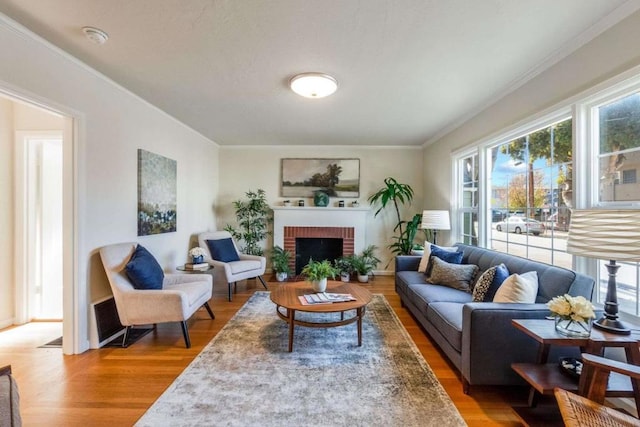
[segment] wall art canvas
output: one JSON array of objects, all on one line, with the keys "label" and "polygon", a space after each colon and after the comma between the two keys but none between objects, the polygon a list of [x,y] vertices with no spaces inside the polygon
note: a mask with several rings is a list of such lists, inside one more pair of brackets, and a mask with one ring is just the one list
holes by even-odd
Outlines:
[{"label": "wall art canvas", "polygon": [[140,149],[138,153],[138,236],[172,232],[176,232],[177,216],[177,161]]},{"label": "wall art canvas", "polygon": [[315,191],[320,190],[324,191],[331,197],[359,197],[360,159],[312,159],[286,158],[282,160],[281,175],[281,196],[286,197],[313,197]]}]

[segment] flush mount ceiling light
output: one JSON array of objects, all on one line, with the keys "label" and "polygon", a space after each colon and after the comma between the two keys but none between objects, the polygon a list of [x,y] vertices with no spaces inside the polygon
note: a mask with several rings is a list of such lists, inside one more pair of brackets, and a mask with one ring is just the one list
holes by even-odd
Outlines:
[{"label": "flush mount ceiling light", "polygon": [[337,83],[336,79],[326,74],[313,72],[296,75],[290,81],[290,86],[293,91],[299,95],[309,98],[320,98],[328,96],[334,93],[337,88]]},{"label": "flush mount ceiling light", "polygon": [[82,28],[82,30],[88,39],[92,42],[99,45],[104,44],[108,39],[108,34],[102,30],[94,27],[86,26]]}]

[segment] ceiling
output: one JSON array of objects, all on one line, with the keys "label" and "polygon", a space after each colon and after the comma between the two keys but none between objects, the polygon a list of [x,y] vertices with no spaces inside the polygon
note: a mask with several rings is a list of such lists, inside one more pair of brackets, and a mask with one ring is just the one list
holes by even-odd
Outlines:
[{"label": "ceiling", "polygon": [[[0,0],[0,11],[222,146],[245,145],[352,145],[419,146],[459,124],[597,34],[638,8],[625,0],[159,0]],[[338,80],[339,90],[328,98],[306,99],[288,90],[288,80],[297,73],[312,71],[328,73]],[[106,45],[94,45],[83,36],[82,26],[95,26],[110,34]]]}]

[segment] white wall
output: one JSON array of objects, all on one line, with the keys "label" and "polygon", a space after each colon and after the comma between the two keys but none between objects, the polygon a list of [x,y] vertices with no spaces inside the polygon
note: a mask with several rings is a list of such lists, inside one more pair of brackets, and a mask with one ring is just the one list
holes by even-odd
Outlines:
[{"label": "white wall", "polygon": [[[436,207],[448,208],[451,192],[451,152],[480,140],[560,102],[626,70],[640,64],[640,53],[637,42],[640,38],[640,12],[636,12],[576,51],[572,54],[480,113],[424,150],[425,188],[425,198]],[[448,233],[442,233],[444,238],[450,240]]]},{"label": "white wall", "polygon": [[0,328],[9,326],[13,323],[14,313],[14,293],[12,284],[14,272],[13,263],[13,247],[14,243],[13,226],[13,159],[14,155],[13,146],[13,103],[5,98],[0,97],[0,207],[0,234],[3,238],[0,238]]},{"label": "white wall", "polygon": [[[218,149],[216,144],[119,87],[25,31],[11,25],[0,16],[0,89],[45,103],[78,119],[77,158],[78,208],[77,215],[77,281],[80,287],[80,306],[87,309],[90,302],[110,292],[97,253],[99,247],[114,242],[137,241],[148,248],[158,259],[161,265],[168,270],[185,261],[190,240],[193,234],[212,227],[215,222],[213,206],[218,190]],[[137,237],[137,150],[140,148],[177,160],[178,170],[178,217],[177,232],[143,237]],[[78,335],[81,339],[80,350],[88,349],[87,312],[83,309],[78,320]]]},{"label": "white wall", "polygon": [[[384,185],[383,180],[390,176],[403,183],[411,185],[416,193],[413,204],[403,212],[403,219],[408,219],[423,210],[422,187],[423,173],[421,148],[411,147],[361,147],[357,146],[305,147],[278,146],[274,147],[220,147],[220,175],[222,183],[219,194],[216,210],[218,221],[217,225],[221,230],[227,223],[236,224],[232,201],[244,198],[244,193],[249,190],[264,189],[270,204],[281,204],[286,198],[280,196],[281,166],[281,158],[360,158],[360,205],[366,206],[368,197]],[[382,271],[392,257],[386,246],[392,242],[393,228],[397,221],[393,207],[389,207],[374,219],[374,208],[369,212],[367,221],[366,244],[376,244],[379,248],[379,256],[383,262],[377,268]],[[313,199],[306,199],[306,206],[313,206]],[[266,244],[269,249],[273,244],[270,238]],[[346,203],[350,203],[351,199],[344,198]],[[387,269],[393,269],[392,263]],[[331,203],[338,199],[331,198]]]}]

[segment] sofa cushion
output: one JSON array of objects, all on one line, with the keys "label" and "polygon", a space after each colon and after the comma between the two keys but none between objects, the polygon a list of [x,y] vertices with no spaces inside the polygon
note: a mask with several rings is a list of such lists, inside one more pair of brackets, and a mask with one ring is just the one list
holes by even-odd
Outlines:
[{"label": "sofa cushion", "polygon": [[449,343],[453,347],[460,353],[462,350],[462,328],[463,304],[454,302],[437,302],[429,305],[427,311],[427,318],[445,338]]},{"label": "sofa cushion", "polygon": [[137,245],[132,256],[125,266],[125,271],[127,276],[135,289],[143,290],[162,289],[164,276],[164,272],[159,264],[152,254],[141,245]]},{"label": "sofa cushion", "polygon": [[446,262],[434,256],[431,262],[433,264],[430,269],[427,279],[428,282],[435,284],[447,286],[467,292],[471,292],[471,284],[478,270],[478,266],[471,264],[456,264]]},{"label": "sofa cushion", "polygon": [[424,253],[421,259],[419,264],[418,271],[422,273],[426,273],[428,267],[431,254],[432,248],[439,248],[439,249],[451,252],[455,252],[459,249],[456,247],[446,247],[434,245],[428,242],[425,242],[424,249]]},{"label": "sofa cushion", "polygon": [[497,291],[493,300],[495,302],[518,303],[535,303],[538,290],[538,278],[536,270],[521,275],[517,274],[513,274],[506,279]]},{"label": "sofa cushion", "polygon": [[462,303],[471,302],[472,298],[470,293],[444,286],[429,284],[410,284],[407,288],[407,293],[409,298],[423,313],[426,317],[427,306],[435,302],[451,302]]},{"label": "sofa cushion", "polygon": [[205,240],[208,246],[211,253],[212,259],[222,262],[228,262],[239,261],[239,257],[231,238],[225,238],[227,239],[209,240]]}]

